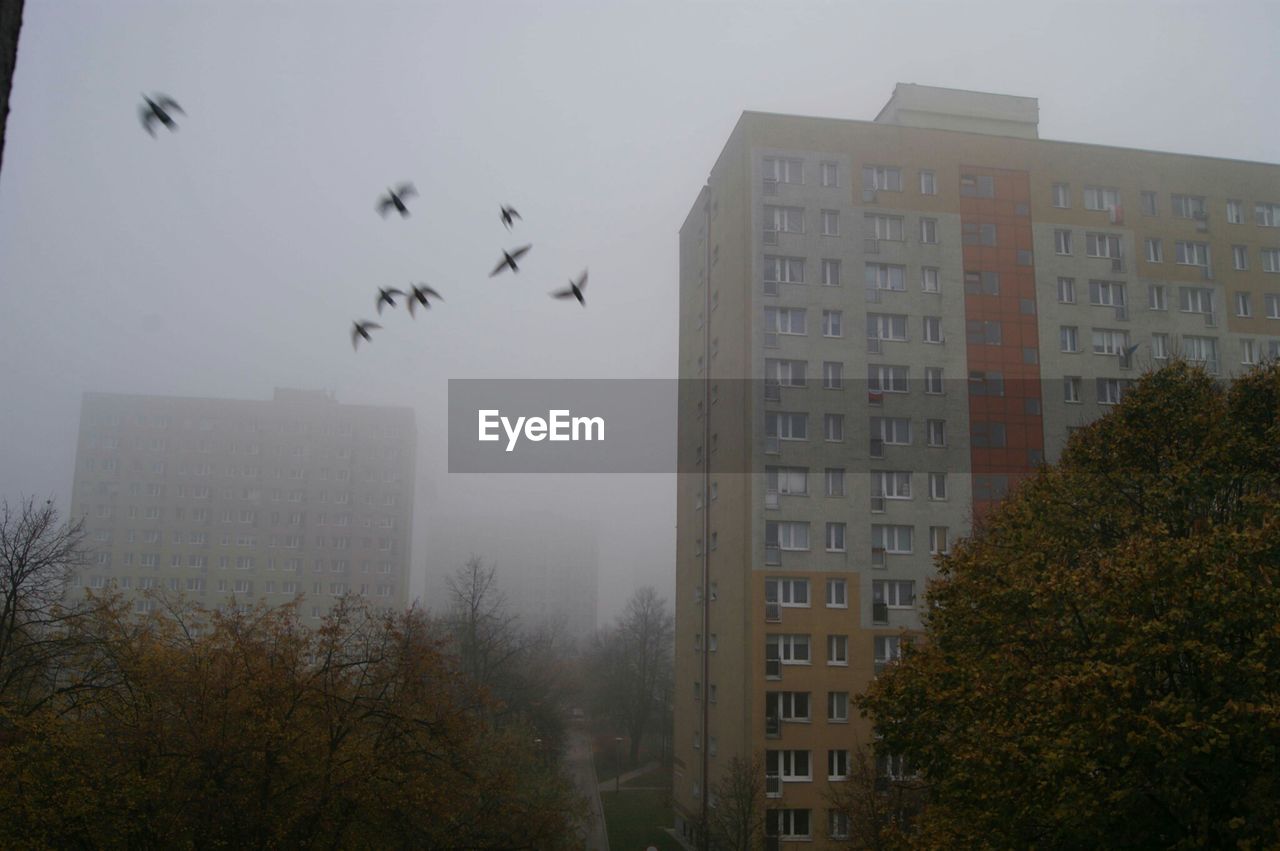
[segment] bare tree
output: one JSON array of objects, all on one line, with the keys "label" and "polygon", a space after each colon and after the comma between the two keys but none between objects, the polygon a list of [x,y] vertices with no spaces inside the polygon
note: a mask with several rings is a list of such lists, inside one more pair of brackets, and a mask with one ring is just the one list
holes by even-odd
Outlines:
[{"label": "bare tree", "polygon": [[497,586],[494,566],[486,566],[482,559],[474,556],[447,581],[451,599],[447,622],[463,667],[475,683],[496,690],[498,678],[507,670],[519,651],[520,645],[516,617],[507,611],[504,598]]},{"label": "bare tree", "polygon": [[672,668],[673,617],[664,599],[651,587],[644,587],[634,592],[616,625],[599,636],[593,655],[593,688],[596,705],[626,729],[630,739],[629,759],[633,765],[637,761],[642,738],[659,712],[665,711],[664,696],[669,693]]},{"label": "bare tree", "polygon": [[50,499],[41,504],[33,498],[26,498],[14,506],[6,500],[0,503],[0,705],[22,705],[34,699],[51,668],[51,661],[62,646],[64,636],[59,628],[66,615],[62,603],[63,594],[74,572],[86,562],[82,522],[60,523],[58,511]]},{"label": "bare tree", "polygon": [[719,851],[752,851],[760,847],[765,828],[766,810],[764,771],[760,758],[756,755],[746,759],[735,756],[731,759],[725,772],[711,790],[715,806],[709,809],[708,824],[703,828],[707,831],[709,848]]}]

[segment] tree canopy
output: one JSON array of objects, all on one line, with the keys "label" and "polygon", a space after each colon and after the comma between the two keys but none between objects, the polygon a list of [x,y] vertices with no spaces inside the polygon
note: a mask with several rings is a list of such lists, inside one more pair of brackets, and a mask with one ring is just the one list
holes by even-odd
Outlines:
[{"label": "tree canopy", "polygon": [[931,587],[925,633],[861,700],[883,737],[882,748],[905,756],[926,781],[930,800],[913,847],[1022,848],[1264,848],[1280,843],[1280,365],[1264,365],[1226,386],[1194,366],[1178,362],[1141,378],[1112,413],[1071,436],[1060,463],[1042,468],[1013,492],[940,566],[940,577]]}]

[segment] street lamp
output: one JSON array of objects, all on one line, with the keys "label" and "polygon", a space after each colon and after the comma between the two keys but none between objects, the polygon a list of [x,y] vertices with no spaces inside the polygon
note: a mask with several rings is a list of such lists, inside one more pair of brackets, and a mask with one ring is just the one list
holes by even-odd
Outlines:
[{"label": "street lamp", "polygon": [[624,738],[618,735],[615,739],[615,793],[620,792],[620,778],[622,765],[621,760],[621,744]]}]

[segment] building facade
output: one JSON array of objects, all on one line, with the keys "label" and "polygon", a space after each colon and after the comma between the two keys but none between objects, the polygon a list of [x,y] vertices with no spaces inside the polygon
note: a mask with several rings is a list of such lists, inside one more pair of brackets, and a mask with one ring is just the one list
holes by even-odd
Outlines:
[{"label": "building facade", "polygon": [[[1037,464],[1057,459],[1071,430],[1103,414],[1141,371],[1180,355],[1225,377],[1280,354],[1280,166],[1039,139],[1035,99],[901,85],[874,122],[743,113],[680,231],[680,464],[677,543],[675,799],[677,833],[691,838],[733,756],[757,756],[765,773],[770,847],[826,847],[849,829],[829,807],[830,784],[842,782],[875,734],[852,701],[878,671],[898,658],[904,631],[916,630],[934,559]],[[910,769],[884,756],[876,770],[890,779]]]},{"label": "building facade", "polygon": [[408,606],[416,440],[412,409],[339,404],[328,393],[277,389],[269,402],[88,393],[83,397],[71,515],[84,520],[91,560],[69,590],[116,588],[132,598],[139,613],[157,608],[149,589],[179,594],[208,607],[288,602],[302,595],[301,614],[315,624],[343,594],[360,594],[378,609],[401,609]]}]

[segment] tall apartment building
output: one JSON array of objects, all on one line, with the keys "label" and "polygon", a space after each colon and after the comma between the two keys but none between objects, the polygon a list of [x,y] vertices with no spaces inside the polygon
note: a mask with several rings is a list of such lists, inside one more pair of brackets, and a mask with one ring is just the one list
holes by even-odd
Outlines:
[{"label": "tall apartment building", "polygon": [[84,518],[91,561],[69,590],[116,588],[133,597],[137,612],[151,611],[156,603],[141,593],[149,589],[179,592],[207,607],[287,602],[302,594],[301,614],[314,624],[342,594],[360,594],[379,609],[400,609],[408,605],[416,443],[412,409],[340,404],[325,392],[277,389],[269,402],[88,393],[83,397],[71,515]]},{"label": "tall apartment building", "polygon": [[[1280,353],[1280,166],[1039,139],[1035,99],[901,85],[874,122],[743,113],[680,231],[681,325],[680,460],[678,503],[675,796],[677,829],[689,838],[733,756],[757,755],[767,779],[769,847],[824,847],[848,828],[828,807],[827,795],[875,733],[850,700],[899,655],[901,630],[916,629],[934,559],[1035,465],[1059,456],[1069,432],[1108,410],[1140,370],[1179,354],[1225,376]],[[885,756],[876,769],[891,777],[909,769]]]}]

